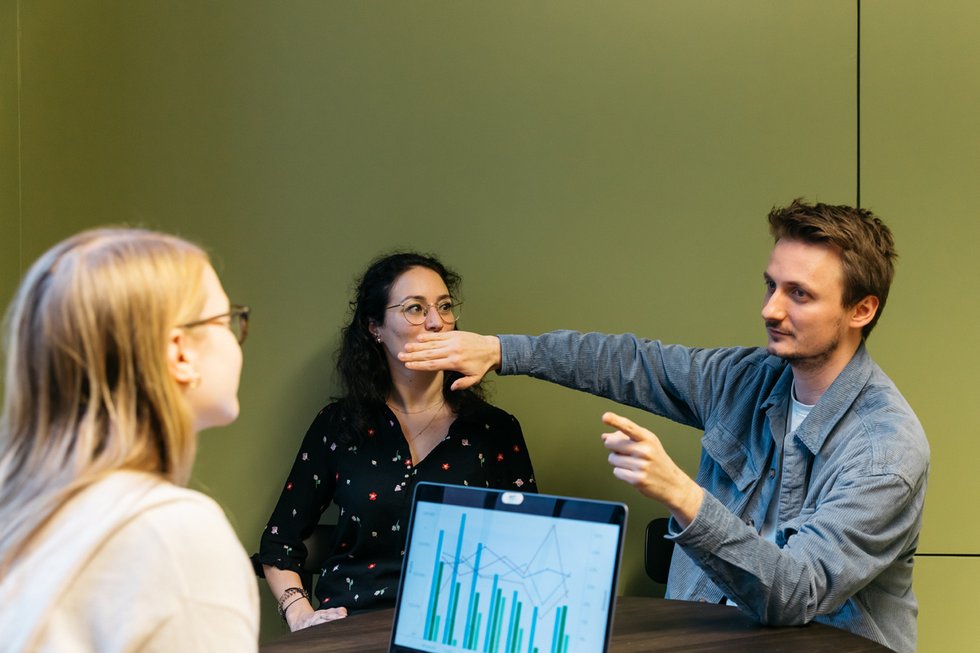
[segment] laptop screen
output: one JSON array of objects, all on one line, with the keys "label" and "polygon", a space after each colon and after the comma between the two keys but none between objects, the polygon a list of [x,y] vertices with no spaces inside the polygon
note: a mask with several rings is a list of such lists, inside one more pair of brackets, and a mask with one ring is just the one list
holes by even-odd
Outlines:
[{"label": "laptop screen", "polygon": [[611,631],[617,578],[625,528],[626,506],[619,503],[426,483],[420,483],[416,488],[398,596],[390,650],[394,653],[449,653],[475,651],[482,653],[600,653],[606,649]]}]

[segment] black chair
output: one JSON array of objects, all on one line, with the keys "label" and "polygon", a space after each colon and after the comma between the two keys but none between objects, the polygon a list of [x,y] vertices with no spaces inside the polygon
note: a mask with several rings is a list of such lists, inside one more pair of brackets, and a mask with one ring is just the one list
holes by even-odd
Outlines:
[{"label": "black chair", "polygon": [[313,592],[313,578],[321,573],[322,567],[333,546],[336,532],[336,524],[318,524],[310,536],[303,541],[308,552],[300,574],[304,589],[312,596]]},{"label": "black chair", "polygon": [[666,584],[675,543],[664,538],[668,531],[669,517],[655,518],[647,525],[645,539],[645,549],[644,558],[645,570],[648,576],[657,583]]}]

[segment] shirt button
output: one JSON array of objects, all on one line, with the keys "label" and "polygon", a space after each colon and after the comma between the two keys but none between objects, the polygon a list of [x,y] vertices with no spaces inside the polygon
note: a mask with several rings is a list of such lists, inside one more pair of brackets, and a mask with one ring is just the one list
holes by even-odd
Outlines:
[{"label": "shirt button", "polygon": [[751,519],[746,520],[746,524],[750,526],[750,527],[754,527],[754,519],[753,519],[749,518]]},{"label": "shirt button", "polygon": [[776,474],[775,469],[770,469],[769,472],[769,478],[772,479],[776,476],[774,475]]}]

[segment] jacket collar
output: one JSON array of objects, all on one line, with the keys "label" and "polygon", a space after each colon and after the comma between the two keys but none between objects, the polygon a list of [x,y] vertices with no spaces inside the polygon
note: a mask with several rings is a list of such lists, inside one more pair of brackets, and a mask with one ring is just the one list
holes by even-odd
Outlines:
[{"label": "jacket collar", "polygon": [[[873,373],[874,364],[863,340],[852,358],[833,382],[797,429],[795,436],[815,455],[820,451],[830,433],[849,410]],[[791,366],[787,364],[780,378],[762,406],[769,416],[771,422],[785,423],[785,415],[788,408],[789,394],[793,378]]]}]

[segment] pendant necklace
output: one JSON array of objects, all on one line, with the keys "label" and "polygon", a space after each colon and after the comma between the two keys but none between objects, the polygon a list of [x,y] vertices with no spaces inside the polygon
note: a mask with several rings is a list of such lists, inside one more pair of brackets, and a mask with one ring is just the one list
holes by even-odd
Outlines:
[{"label": "pendant necklace", "polygon": [[386,400],[386,404],[393,410],[405,415],[414,415],[426,412],[438,404],[445,404],[445,398],[441,396],[438,402],[434,402],[425,408],[415,411],[408,411],[398,407],[390,400]]},{"label": "pendant necklace", "polygon": [[[432,416],[423,428],[413,435],[409,432],[409,441],[414,443],[423,433],[429,429],[434,422],[437,416],[441,413],[441,409],[445,406],[445,398],[442,398]],[[417,415],[423,413],[432,408],[435,404],[425,409],[411,412],[401,410],[390,404],[387,405],[395,410],[405,415]]]}]

